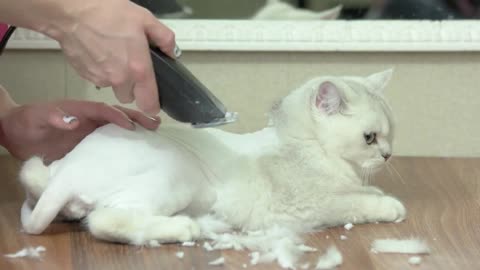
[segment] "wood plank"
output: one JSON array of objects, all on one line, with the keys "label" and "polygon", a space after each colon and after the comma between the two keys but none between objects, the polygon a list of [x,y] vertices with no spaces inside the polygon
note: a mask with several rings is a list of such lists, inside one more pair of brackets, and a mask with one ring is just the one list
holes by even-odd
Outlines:
[{"label": "wood plank", "polygon": [[[340,228],[335,228],[305,236],[307,243],[318,248],[322,253],[331,243],[335,243],[344,256],[344,262],[340,269],[480,269],[480,200],[480,159],[424,158],[395,157],[390,164],[392,168],[382,171],[373,182],[388,193],[392,193],[404,202],[408,211],[407,221],[397,224],[377,224],[357,225],[350,231]],[[6,156],[0,158],[0,172],[2,184],[0,191],[0,254],[12,253],[28,245],[43,245],[48,249],[42,260],[0,258],[0,269],[62,269],[66,270],[95,269],[107,270],[140,269],[243,269],[241,265],[249,263],[248,252],[226,251],[206,252],[202,247],[183,247],[176,245],[166,245],[159,248],[142,248],[104,242],[93,238],[77,223],[63,223],[53,225],[44,236],[27,236],[20,231],[19,211],[24,194],[16,181],[19,163]],[[373,240],[381,238],[407,238],[419,237],[427,241],[432,250],[431,254],[423,257],[422,264],[414,267],[408,264],[409,255],[393,254],[375,254],[370,251],[370,245]],[[227,263],[223,266],[209,266],[208,262],[217,258],[224,255]],[[261,264],[247,269],[282,269],[275,264]],[[315,264],[320,252],[306,255],[302,260]],[[185,252],[184,258],[180,260],[174,254],[179,251]],[[340,241],[340,235],[346,235],[348,239]]]}]

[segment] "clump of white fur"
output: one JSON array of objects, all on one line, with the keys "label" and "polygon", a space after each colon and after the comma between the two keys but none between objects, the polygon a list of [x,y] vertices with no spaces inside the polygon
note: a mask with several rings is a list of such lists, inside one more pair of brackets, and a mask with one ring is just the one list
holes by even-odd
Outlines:
[{"label": "clump of white fur", "polygon": [[26,257],[30,258],[39,259],[46,250],[46,248],[42,246],[39,246],[35,247],[28,247],[18,251],[19,252],[4,255],[5,257],[10,258],[17,258]]},{"label": "clump of white fur", "polygon": [[246,250],[255,251],[250,253],[251,259],[251,264],[255,265],[259,263],[270,263],[275,261],[283,268],[290,269],[294,269],[297,265],[300,258],[305,252],[314,252],[318,249],[304,245],[302,239],[294,231],[276,226],[269,229],[257,231],[237,232],[228,232],[229,225],[223,222],[210,215],[198,218],[202,234],[212,240],[212,244],[204,245],[208,251],[215,250],[223,250],[227,249],[242,250]]},{"label": "clump of white fur", "polygon": [[319,258],[316,267],[316,269],[332,269],[340,265],[343,261],[343,257],[336,247],[337,246],[332,246],[327,249],[326,253]]},{"label": "clump of white fur", "polygon": [[247,250],[256,251],[258,255],[252,254],[252,264],[261,263],[267,263],[277,261],[282,268],[293,268],[297,265],[298,260],[305,251],[303,244],[300,238],[291,231],[277,227],[267,230],[232,234],[234,233],[225,233],[213,236],[213,249],[222,249]]},{"label": "clump of white fur", "polygon": [[373,252],[378,253],[376,252],[387,253],[398,253],[417,254],[430,253],[430,249],[425,241],[418,239],[379,239],[374,241],[373,242],[371,248]]},{"label": "clump of white fur", "polygon": [[419,265],[422,261],[422,258],[418,256],[413,256],[408,259],[409,264],[415,265]]},{"label": "clump of white fur", "polygon": [[226,262],[225,261],[224,257],[220,257],[216,259],[210,262],[209,261],[209,265],[217,266],[222,265]]}]

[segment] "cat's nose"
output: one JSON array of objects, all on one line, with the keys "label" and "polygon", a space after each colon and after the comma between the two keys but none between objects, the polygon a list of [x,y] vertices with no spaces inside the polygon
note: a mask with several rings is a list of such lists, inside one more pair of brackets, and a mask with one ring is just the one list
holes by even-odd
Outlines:
[{"label": "cat's nose", "polygon": [[384,157],[385,161],[387,161],[391,156],[392,155],[388,153],[386,154],[381,155]]}]

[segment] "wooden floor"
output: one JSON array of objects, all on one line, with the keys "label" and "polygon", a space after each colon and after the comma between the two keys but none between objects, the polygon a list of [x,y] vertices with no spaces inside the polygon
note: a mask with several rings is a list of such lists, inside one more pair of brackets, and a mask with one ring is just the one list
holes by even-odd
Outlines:
[{"label": "wooden floor", "polygon": [[[407,221],[397,224],[373,224],[355,226],[350,232],[340,227],[306,237],[308,244],[320,248],[319,252],[307,255],[304,259],[315,263],[320,253],[331,244],[335,243],[344,256],[344,262],[338,269],[418,269],[453,270],[480,269],[480,159],[393,158],[392,164],[399,173],[381,172],[375,183],[386,191],[395,195],[405,202],[408,212]],[[42,260],[23,259],[10,259],[0,256],[0,270],[29,269],[67,270],[72,269],[97,269],[101,270],[146,269],[164,270],[169,269],[243,269],[242,265],[248,262],[247,252],[225,251],[207,252],[199,247],[182,247],[175,245],[164,246],[154,249],[140,248],[97,241],[84,232],[78,224],[55,224],[49,235],[41,236],[28,236],[20,232],[19,219],[19,209],[24,194],[15,181],[19,164],[8,157],[0,157],[0,254],[11,253],[30,245],[44,245],[47,250]],[[423,263],[417,267],[408,264],[409,255],[391,254],[373,254],[369,247],[373,239],[419,237],[426,240],[432,249],[432,254],[423,257]],[[223,266],[209,266],[208,262],[219,257],[224,256],[227,263]],[[276,264],[249,266],[248,269],[280,269]],[[179,251],[185,251],[185,257],[181,260],[174,255]],[[341,234],[347,235],[348,240],[339,240]]]}]

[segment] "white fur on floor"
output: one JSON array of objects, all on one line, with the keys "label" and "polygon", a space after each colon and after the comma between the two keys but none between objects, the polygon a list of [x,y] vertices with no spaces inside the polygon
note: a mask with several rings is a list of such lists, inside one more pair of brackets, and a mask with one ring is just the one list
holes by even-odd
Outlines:
[{"label": "white fur on floor", "polygon": [[178,252],[175,254],[178,258],[182,259],[184,256],[184,252],[180,252],[182,251]]},{"label": "white fur on floor", "polygon": [[409,258],[408,261],[410,264],[414,265],[418,265],[422,262],[422,258],[418,256],[413,256]]},{"label": "white fur on floor", "polygon": [[341,264],[342,264],[343,260],[343,258],[341,254],[336,247],[337,246],[332,246],[327,249],[327,250],[325,254],[320,257],[318,261],[315,269],[332,269],[336,267]]},{"label": "white fur on floor", "polygon": [[37,246],[39,247],[28,247],[21,250],[13,254],[8,254],[4,255],[5,257],[12,258],[19,258],[24,257],[33,258],[37,259],[41,257],[41,253],[45,252],[46,250],[46,248],[42,246]]},{"label": "white fur on floor", "polygon": [[225,263],[225,259],[223,257],[219,257],[219,258],[213,261],[209,262],[209,265],[215,265],[213,266],[222,265]]},{"label": "white fur on floor", "polygon": [[199,223],[204,237],[212,240],[212,243],[204,244],[204,248],[208,251],[215,250],[233,249],[236,250],[247,250],[251,251],[250,256],[250,264],[255,265],[261,263],[266,263],[277,262],[280,267],[287,269],[293,269],[300,267],[299,260],[304,253],[309,252],[317,252],[316,248],[311,247],[304,245],[303,240],[294,232],[285,228],[275,227],[265,231],[255,231],[234,233],[228,232],[230,229],[228,225],[221,222],[210,216],[199,218]]},{"label": "white fur on floor", "polygon": [[415,254],[419,254],[430,253],[430,250],[427,244],[423,240],[413,239],[406,239],[402,240],[396,239],[383,239],[375,240],[372,244],[372,251],[376,253],[378,252],[385,253],[398,253]]},{"label": "white fur on floor", "polygon": [[348,223],[344,225],[344,227],[346,230],[350,230],[354,227],[352,223]]}]

